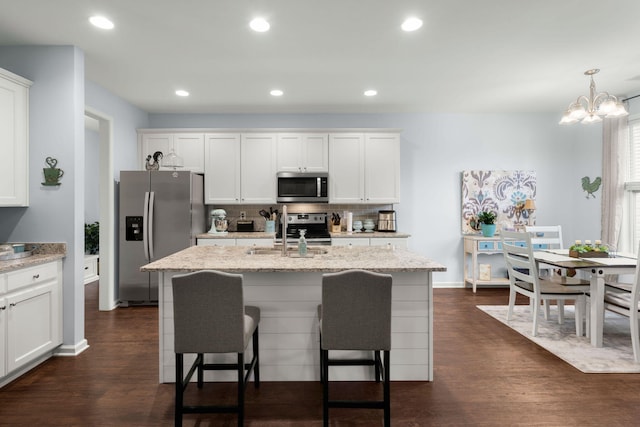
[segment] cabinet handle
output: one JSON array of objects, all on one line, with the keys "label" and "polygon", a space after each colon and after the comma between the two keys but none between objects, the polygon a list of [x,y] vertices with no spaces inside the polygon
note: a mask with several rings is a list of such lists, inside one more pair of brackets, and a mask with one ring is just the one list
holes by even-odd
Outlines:
[{"label": "cabinet handle", "polygon": [[41,276],[38,274],[34,275],[33,274],[33,278],[34,280],[39,278]]},{"label": "cabinet handle", "polygon": [[87,270],[90,268],[87,266],[85,266],[84,269]]},{"label": "cabinet handle", "polygon": [[18,303],[10,303],[10,307],[15,307],[17,304]]},{"label": "cabinet handle", "polygon": [[5,310],[6,309],[6,305],[1,307],[0,306],[0,310]]}]

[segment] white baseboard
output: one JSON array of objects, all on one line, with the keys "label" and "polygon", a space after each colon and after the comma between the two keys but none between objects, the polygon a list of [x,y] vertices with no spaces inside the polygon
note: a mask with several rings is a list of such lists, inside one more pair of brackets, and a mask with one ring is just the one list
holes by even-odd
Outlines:
[{"label": "white baseboard", "polygon": [[463,282],[434,282],[433,287],[434,289],[441,288],[464,288],[465,286]]},{"label": "white baseboard", "polygon": [[54,356],[76,356],[84,351],[89,348],[88,341],[85,339],[74,345],[63,345],[57,348],[54,352]]}]

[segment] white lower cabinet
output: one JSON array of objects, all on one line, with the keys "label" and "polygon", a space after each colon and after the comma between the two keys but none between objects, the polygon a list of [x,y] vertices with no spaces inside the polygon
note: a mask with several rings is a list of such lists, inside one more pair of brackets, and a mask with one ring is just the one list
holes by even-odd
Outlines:
[{"label": "white lower cabinet", "polygon": [[370,246],[386,246],[390,245],[395,248],[403,248],[408,249],[408,238],[370,238]]},{"label": "white lower cabinet", "polygon": [[334,246],[346,246],[350,245],[355,246],[386,246],[390,245],[394,248],[408,248],[408,238],[404,237],[400,238],[375,238],[353,237],[352,238],[346,237],[344,238],[333,238],[331,245]]},{"label": "white lower cabinet", "polygon": [[5,376],[11,376],[34,360],[46,355],[62,343],[62,302],[61,295],[62,273],[62,261],[56,261],[3,274],[7,287],[7,293],[0,296],[0,382],[6,380]]},{"label": "white lower cabinet", "polygon": [[236,239],[230,238],[229,239],[223,238],[205,238],[201,239],[197,239],[197,245],[200,246],[236,246]]},{"label": "white lower cabinet", "polygon": [[197,240],[197,245],[200,246],[266,246],[273,246],[273,239],[267,238],[240,238],[236,239],[232,238],[202,238]]},{"label": "white lower cabinet", "polygon": [[7,308],[6,298],[0,297],[0,378],[4,377],[7,373],[6,362],[6,341],[7,319]]},{"label": "white lower cabinet", "polygon": [[331,241],[331,246],[350,246],[348,245],[357,246],[370,246],[369,238],[332,238]]},{"label": "white lower cabinet", "polygon": [[250,247],[254,246],[267,247],[273,246],[275,240],[271,239],[246,238],[240,238],[236,240],[236,246],[246,246]]},{"label": "white lower cabinet", "polygon": [[98,271],[99,255],[85,255],[84,266],[84,284],[86,285],[99,279],[99,269]]}]

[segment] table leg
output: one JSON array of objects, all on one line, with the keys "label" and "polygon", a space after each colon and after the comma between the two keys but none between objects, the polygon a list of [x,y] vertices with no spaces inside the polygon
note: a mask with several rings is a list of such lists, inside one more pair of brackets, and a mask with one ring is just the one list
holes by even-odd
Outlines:
[{"label": "table leg", "polygon": [[477,252],[474,250],[472,254],[472,275],[471,275],[473,286],[473,293],[476,293],[477,283],[477,263],[478,261],[477,256]]},{"label": "table leg", "polygon": [[592,347],[603,347],[603,334],[604,312],[604,271],[601,269],[594,268],[591,270],[590,289],[590,335]]}]

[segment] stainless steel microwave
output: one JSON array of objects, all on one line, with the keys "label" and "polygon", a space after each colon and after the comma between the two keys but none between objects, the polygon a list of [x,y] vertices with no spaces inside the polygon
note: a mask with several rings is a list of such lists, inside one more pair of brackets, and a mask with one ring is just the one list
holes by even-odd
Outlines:
[{"label": "stainless steel microwave", "polygon": [[310,173],[288,172],[279,172],[277,175],[277,202],[284,203],[328,203],[328,173]]}]

